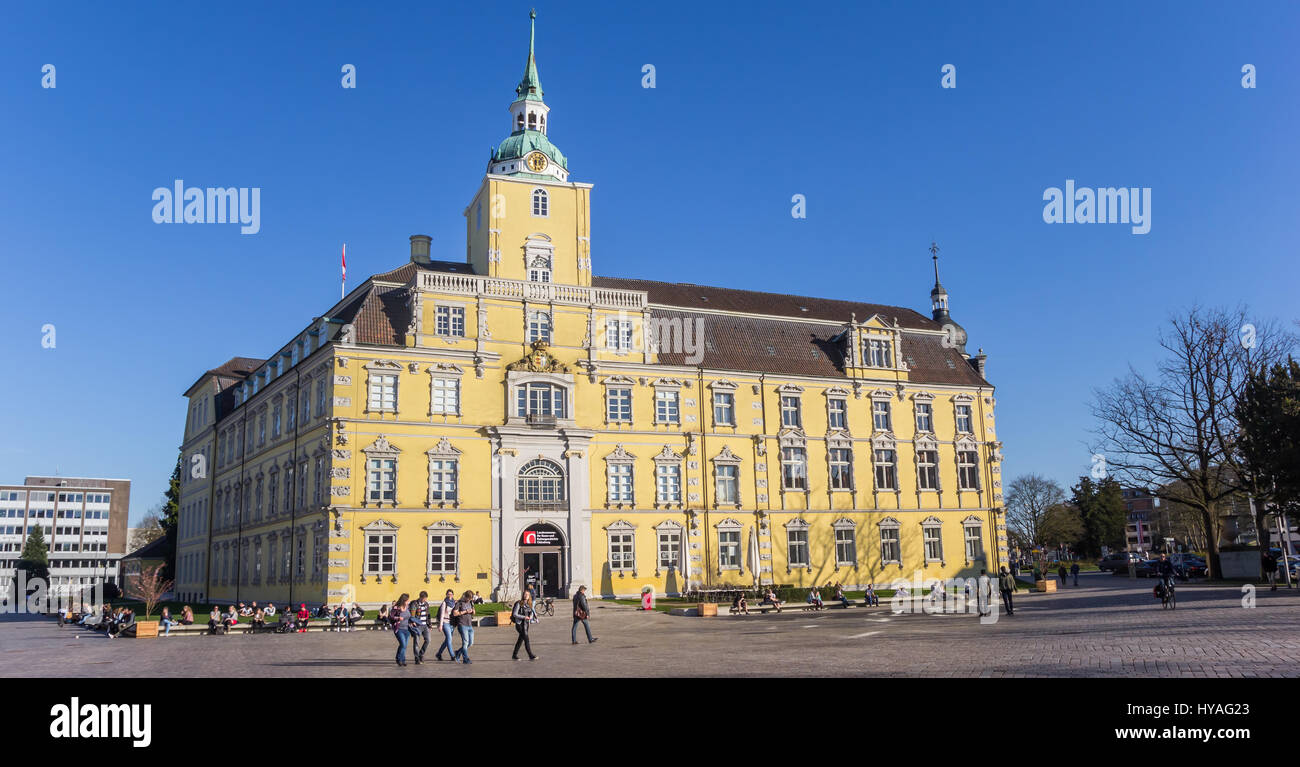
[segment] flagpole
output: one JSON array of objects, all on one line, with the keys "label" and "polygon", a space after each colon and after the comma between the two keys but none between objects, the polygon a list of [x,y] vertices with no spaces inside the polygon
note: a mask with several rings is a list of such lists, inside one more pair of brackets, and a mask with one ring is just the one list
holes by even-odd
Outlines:
[{"label": "flagpole", "polygon": [[344,243],[342,247],[341,268],[341,290],[340,299],[342,300],[346,295],[346,243]]}]

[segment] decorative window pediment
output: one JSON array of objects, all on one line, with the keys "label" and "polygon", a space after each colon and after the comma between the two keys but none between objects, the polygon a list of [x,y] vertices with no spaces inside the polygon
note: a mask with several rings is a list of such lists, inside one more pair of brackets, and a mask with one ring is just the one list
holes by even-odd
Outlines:
[{"label": "decorative window pediment", "polygon": [[961,521],[963,526],[982,526],[984,521],[975,515],[971,515]]},{"label": "decorative window pediment", "polygon": [[883,528],[900,528],[901,526],[900,522],[895,518],[891,516],[888,516],[878,522],[878,527]]},{"label": "decorative window pediment", "polygon": [[916,450],[938,450],[938,442],[931,434],[923,434],[918,436],[914,441]]},{"label": "decorative window pediment", "polygon": [[428,366],[426,371],[429,375],[440,377],[458,377],[463,376],[463,369],[455,364],[445,363],[435,363]]},{"label": "decorative window pediment", "polygon": [[845,517],[841,517],[832,523],[832,528],[835,530],[855,530],[857,525],[854,521]]},{"label": "decorative window pediment", "polygon": [[462,455],[462,451],[453,446],[445,435],[439,441],[433,448],[429,449],[426,453],[430,458],[447,459],[454,459]]},{"label": "decorative window pediment", "polygon": [[733,518],[728,517],[715,524],[715,527],[720,531],[738,531],[743,530],[744,525]]},{"label": "decorative window pediment", "polygon": [[892,450],[896,450],[896,441],[892,436],[882,433],[872,437],[871,442],[873,449]]},{"label": "decorative window pediment", "polygon": [[932,393],[925,391],[919,391],[912,394],[912,399],[917,402],[932,402],[935,398]]},{"label": "decorative window pediment", "polygon": [[957,439],[954,444],[957,450],[978,450],[978,443],[968,434],[964,434]]},{"label": "decorative window pediment", "polygon": [[620,519],[602,528],[608,532],[635,532],[636,526],[624,519]]},{"label": "decorative window pediment", "polygon": [[783,394],[801,394],[804,392],[804,388],[800,386],[792,384],[785,384],[776,388],[776,392]]},{"label": "decorative window pediment", "polygon": [[[363,448],[362,452],[368,455],[380,455],[394,457],[401,452],[400,448],[392,444],[387,440],[386,436],[381,434],[376,439],[370,446]],[[287,461],[286,466],[290,465]]]},{"label": "decorative window pediment", "polygon": [[953,397],[953,402],[963,404],[970,404],[974,403],[975,399],[972,395],[966,393],[962,393]]},{"label": "decorative window pediment", "polygon": [[805,520],[801,518],[796,518],[791,520],[783,525],[787,531],[796,530],[807,530],[810,528],[810,524]]},{"label": "decorative window pediment", "polygon": [[733,453],[728,445],[724,445],[723,449],[715,456],[711,460],[716,463],[721,464],[738,464],[742,462],[742,458]]},{"label": "decorative window pediment", "polygon": [[656,531],[665,532],[675,532],[682,531],[684,528],[682,524],[673,520],[665,520],[653,526]]},{"label": "decorative window pediment", "polygon": [[612,452],[605,456],[606,463],[633,463],[637,457],[627,451],[622,444],[618,444]]},{"label": "decorative window pediment", "polygon": [[738,389],[738,385],[731,381],[722,378],[721,380],[715,381],[709,384],[709,388],[715,391],[734,391]]},{"label": "decorative window pediment", "polygon": [[390,360],[376,359],[362,366],[366,369],[400,370],[402,366],[399,362]]},{"label": "decorative window pediment", "polygon": [[663,377],[653,380],[651,385],[657,388],[683,388],[689,384],[685,380]]},{"label": "decorative window pediment", "polygon": [[680,462],[683,458],[683,456],[674,452],[668,445],[664,445],[663,450],[652,459],[659,463],[668,462]]},{"label": "decorative window pediment", "polygon": [[922,527],[941,527],[943,523],[940,519],[934,516],[929,516],[920,523]]},{"label": "decorative window pediment", "polygon": [[613,385],[626,386],[633,386],[637,384],[636,380],[630,377],[623,375],[613,375],[605,378],[602,383],[607,386]]},{"label": "decorative window pediment", "polygon": [[874,400],[892,400],[894,395],[892,391],[882,388],[877,388],[870,393],[870,398]]},{"label": "decorative window pediment", "polygon": [[849,390],[839,386],[829,388],[823,391],[823,395],[829,398],[847,398],[850,394]]},{"label": "decorative window pediment", "polygon": [[827,448],[844,449],[852,449],[853,441],[849,433],[844,430],[833,430],[826,435]]},{"label": "decorative window pediment", "polygon": [[445,532],[454,533],[460,530],[462,527],[449,520],[439,520],[423,527],[424,530],[433,533],[441,533]]},{"label": "decorative window pediment", "polygon": [[[395,533],[399,528],[399,526],[384,519],[380,518],[360,527],[363,532],[371,534],[378,533]],[[300,528],[300,532],[305,534],[305,530]]]},{"label": "decorative window pediment", "polygon": [[801,430],[793,428],[782,429],[778,436],[780,447],[799,447],[801,448],[806,446],[806,438],[804,434]]}]

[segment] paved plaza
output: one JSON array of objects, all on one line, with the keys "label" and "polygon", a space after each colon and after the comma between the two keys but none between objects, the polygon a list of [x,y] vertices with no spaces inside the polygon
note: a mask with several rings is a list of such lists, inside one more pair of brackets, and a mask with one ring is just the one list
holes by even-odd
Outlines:
[{"label": "paved plaza", "polygon": [[428,676],[432,677],[541,676],[645,677],[660,676],[904,676],[933,677],[1085,676],[1300,677],[1300,590],[1258,591],[1255,609],[1244,609],[1238,587],[1180,585],[1177,611],[1165,611],[1151,595],[1151,581],[1084,573],[1080,588],[1018,597],[1016,616],[1001,615],[994,625],[981,625],[974,615],[892,615],[887,607],[711,618],[680,617],[593,602],[593,628],[600,642],[570,645],[568,617],[543,618],[532,634],[538,661],[510,661],[515,632],[511,627],[481,627],[476,633],[471,666],[439,662],[398,668],[392,661],[396,643],[388,632],[310,633],[304,635],[198,636],[150,640],[114,639],[22,615],[0,617],[0,676],[136,677],[141,676],[250,677]]}]

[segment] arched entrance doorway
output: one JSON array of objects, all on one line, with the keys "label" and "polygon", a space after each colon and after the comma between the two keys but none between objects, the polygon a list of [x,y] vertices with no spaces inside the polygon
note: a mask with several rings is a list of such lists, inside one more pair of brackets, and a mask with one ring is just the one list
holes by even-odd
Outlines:
[{"label": "arched entrance doorway", "polygon": [[564,597],[564,539],[559,529],[548,523],[538,523],[529,526],[522,533],[519,540],[519,566],[521,588],[532,588],[535,597]]}]

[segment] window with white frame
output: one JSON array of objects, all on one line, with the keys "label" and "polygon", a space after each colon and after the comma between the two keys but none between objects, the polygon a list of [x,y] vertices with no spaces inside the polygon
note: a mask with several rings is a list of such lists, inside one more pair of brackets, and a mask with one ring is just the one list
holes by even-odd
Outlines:
[{"label": "window with white frame", "polygon": [[324,485],[325,475],[325,464],[323,456],[319,456],[314,459],[313,474],[313,503],[320,506],[323,502]]},{"label": "window with white frame", "polygon": [[876,490],[896,490],[896,473],[895,469],[896,455],[894,449],[874,449]]},{"label": "window with white frame", "polygon": [[528,266],[528,280],[532,282],[547,283],[552,282],[552,263],[549,251],[538,250],[526,255]]},{"label": "window with white frame", "polygon": [[258,415],[257,428],[257,445],[261,446],[265,444],[266,438],[267,414],[264,408]]},{"label": "window with white frame", "polygon": [[305,530],[300,528],[297,538],[297,549],[295,577],[301,579],[305,577],[306,565],[306,541]]},{"label": "window with white frame", "polygon": [[458,573],[458,533],[453,525],[449,523],[432,525],[427,529],[428,535],[428,546],[427,575],[448,575]]},{"label": "window with white frame", "polygon": [[566,389],[557,385],[538,382],[530,382],[517,386],[517,413],[520,417],[535,416],[553,416],[557,418],[565,417],[565,401]]},{"label": "window with white frame", "polygon": [[869,338],[864,340],[864,356],[867,366],[881,368],[892,368],[892,341],[878,338]]},{"label": "window with white frame", "polygon": [[973,450],[957,450],[957,456],[959,487],[963,490],[978,490],[977,452]]},{"label": "window with white frame", "polygon": [[656,466],[656,479],[657,501],[661,504],[675,504],[681,502],[681,465],[676,463],[659,462]]},{"label": "window with white frame", "polygon": [[539,341],[550,342],[551,338],[551,317],[549,313],[544,311],[533,311],[529,313],[527,335],[527,339],[529,343]]},{"label": "window with white frame", "polygon": [[398,377],[396,373],[377,373],[373,372],[368,376],[369,382],[368,411],[383,411],[396,412]]},{"label": "window with white frame", "polygon": [[901,548],[900,527],[898,523],[892,519],[880,524],[880,547],[882,563],[887,564],[896,564],[901,563]]},{"label": "window with white frame", "polygon": [[311,418],[310,403],[311,383],[310,379],[306,379],[302,385],[302,389],[299,395],[299,408],[300,416],[304,426]]},{"label": "window with white frame", "polygon": [[663,525],[657,529],[657,568],[663,570],[679,567],[681,552],[681,528],[674,525]]},{"label": "window with white frame", "polygon": [[790,568],[801,567],[805,568],[810,566],[808,534],[808,525],[800,520],[786,525],[787,535],[787,563]]},{"label": "window with white frame", "polygon": [[608,351],[626,352],[632,350],[633,332],[633,322],[629,319],[606,319],[605,345]]},{"label": "window with white frame", "polygon": [[533,189],[532,198],[532,215],[535,217],[548,217],[548,193],[542,188]]},{"label": "window with white frame", "polygon": [[301,508],[307,506],[307,484],[308,462],[304,460],[299,463],[299,469],[297,479],[298,484],[297,491],[298,506]]},{"label": "window with white frame", "polygon": [[[375,576],[387,576],[394,575],[396,571],[396,549],[395,544],[396,536],[395,531],[372,531],[365,534],[366,548],[365,574]],[[299,540],[300,552],[303,548],[303,542]]]},{"label": "window with white frame", "polygon": [[565,493],[563,472],[557,464],[545,459],[534,459],[525,465],[519,472],[517,486],[517,505],[523,508],[546,508],[558,506],[565,501]]},{"label": "window with white frame", "polygon": [[317,387],[316,416],[321,417],[326,413],[327,390],[327,381],[323,378],[318,381]]},{"label": "window with white frame", "polygon": [[465,317],[466,313],[464,306],[437,305],[435,309],[435,334],[444,337],[465,337],[466,331]]},{"label": "window with white frame", "polygon": [[607,528],[609,551],[609,560],[611,570],[616,572],[635,571],[635,530],[629,523],[620,521]]},{"label": "window with white frame", "polygon": [[459,393],[460,383],[459,378],[431,376],[431,404],[430,408],[431,414],[454,415],[459,414],[459,404],[460,400]]},{"label": "window with white frame", "polygon": [[679,391],[661,388],[656,390],[655,401],[656,424],[680,424]]},{"label": "window with white frame", "polygon": [[891,409],[889,400],[878,399],[873,401],[873,427],[876,431],[887,432],[892,431],[891,416]]},{"label": "window with white frame", "polygon": [[730,392],[714,392],[713,397],[713,409],[715,426],[736,426],[734,395]]},{"label": "window with white frame", "polygon": [[841,430],[847,429],[847,402],[844,398],[828,398],[828,428],[832,429]]},{"label": "window with white frame", "polygon": [[782,476],[782,486],[784,490],[794,490],[801,491],[807,489],[807,464],[806,449],[799,447],[782,447],[781,452]]},{"label": "window with white frame", "polygon": [[286,398],[286,427],[287,431],[292,432],[296,429],[296,419],[297,407],[296,394],[291,393]]},{"label": "window with white frame", "polygon": [[281,409],[281,405],[277,403],[273,408],[272,413],[272,438],[277,439],[281,436],[282,430],[281,432],[282,422],[281,417],[282,413]]},{"label": "window with white frame", "polygon": [[368,479],[367,500],[374,503],[393,502],[395,497],[396,457],[373,457],[368,460]]},{"label": "window with white frame", "polygon": [[918,402],[916,405],[916,427],[918,432],[932,433],[934,429],[932,405],[927,402]]},{"label": "window with white frame", "polygon": [[801,409],[801,401],[799,395],[782,395],[780,399],[780,408],[781,412],[782,426],[788,428],[802,428]]},{"label": "window with white frame", "polygon": [[966,561],[971,562],[984,559],[984,554],[981,524],[967,520],[963,525]]},{"label": "window with white frame", "polygon": [[970,405],[957,404],[955,408],[956,432],[965,434],[973,433],[972,410]]},{"label": "window with white frame", "polygon": [[937,450],[916,450],[918,474],[918,488],[922,490],[938,490],[937,466]]},{"label": "window with white frame", "polygon": [[458,461],[453,458],[443,458],[431,457],[429,463],[429,498],[431,502],[453,502],[457,500],[457,477]]},{"label": "window with white frame", "polygon": [[630,423],[632,419],[632,388],[625,386],[611,386],[606,388],[607,422],[615,422]]},{"label": "window with white frame", "polygon": [[295,470],[292,464],[286,464],[284,471],[284,506],[286,512],[294,508],[294,490]]},{"label": "window with white frame", "polygon": [[715,464],[716,480],[715,487],[716,495],[715,499],[718,504],[739,504],[738,474],[739,467],[734,464]]},{"label": "window with white frame", "polygon": [[852,523],[841,522],[834,525],[836,559],[837,567],[854,567],[857,563],[855,529]]},{"label": "window with white frame", "polygon": [[828,452],[830,477],[830,485],[832,490],[852,490],[853,486],[852,463],[851,450],[846,448],[830,448]]},{"label": "window with white frame", "polygon": [[927,562],[943,562],[943,550],[940,523],[928,521],[923,524],[924,555]]},{"label": "window with white frame", "polygon": [[609,504],[633,504],[634,500],[633,464],[629,462],[621,462],[615,463],[611,462],[607,466]]},{"label": "window with white frame", "polygon": [[734,521],[726,525],[718,525],[718,546],[719,568],[723,570],[729,570],[739,569],[741,565],[740,542],[742,527]]}]

